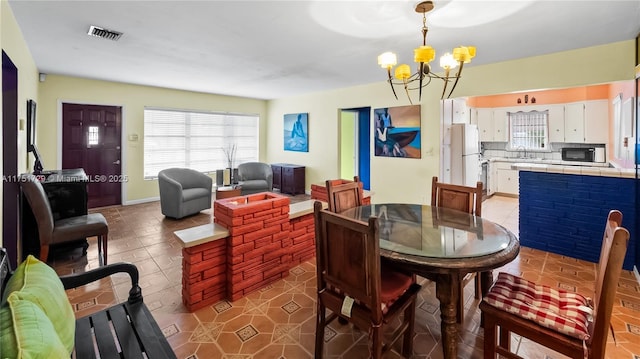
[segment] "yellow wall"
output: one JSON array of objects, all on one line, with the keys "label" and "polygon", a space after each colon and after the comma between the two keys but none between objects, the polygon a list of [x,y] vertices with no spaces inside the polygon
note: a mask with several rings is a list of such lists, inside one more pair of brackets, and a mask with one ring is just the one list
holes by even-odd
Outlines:
[{"label": "yellow wall", "polygon": [[[97,104],[119,106],[123,107],[122,127],[123,137],[122,148],[123,174],[128,175],[128,182],[124,184],[123,191],[125,195],[124,205],[158,198],[158,185],[156,180],[143,180],[143,136],[143,113],[145,106],[178,109],[248,113],[257,113],[260,117],[260,159],[265,160],[266,101],[167,89],[55,75],[48,75],[45,82],[40,83],[37,129],[38,135],[37,145],[43,157],[43,162],[48,169],[61,168],[61,103]],[[138,134],[139,141],[128,141],[129,135]]]},{"label": "yellow wall", "polygon": [[[11,8],[6,1],[1,1],[2,13],[0,28],[1,26],[2,48],[7,54],[18,69],[18,121],[22,120],[26,120],[26,103],[28,99],[34,99],[38,104],[38,78],[39,74],[30,52],[14,17]],[[26,122],[24,129],[18,131],[18,173],[22,173],[27,171],[26,133]],[[37,117],[40,112],[37,108]]]},{"label": "yellow wall", "polygon": [[[0,48],[2,48],[18,69],[18,121],[26,119],[26,103],[27,99],[33,99],[37,101],[38,71],[9,5],[7,1],[3,0],[0,3]],[[26,130],[18,130],[18,173],[26,172],[27,168],[26,143]],[[2,139],[2,133],[0,133],[0,154],[3,155],[1,143]],[[0,218],[2,218],[2,206],[0,206]],[[2,233],[2,221],[0,221],[0,233]],[[0,189],[0,201],[2,201],[2,192]],[[0,90],[0,105],[2,102],[1,91]],[[0,122],[2,119],[2,111],[0,111]],[[0,235],[0,247],[3,242]],[[2,170],[0,167],[0,174]]]},{"label": "yellow wall", "polygon": [[355,172],[355,139],[356,137],[355,126],[357,118],[357,112],[353,111],[344,111],[341,113],[340,130],[339,137],[340,135],[340,174],[339,178],[352,179],[356,173]]},{"label": "yellow wall", "polygon": [[[410,105],[408,101],[399,94],[400,100],[394,100],[386,82],[281,99],[270,100],[268,110],[269,123],[267,137],[267,158],[271,161],[306,164],[306,188],[312,183],[321,183],[328,178],[337,178],[340,170],[338,166],[339,109],[371,106],[375,108]],[[492,64],[466,67],[454,96],[458,97],[508,93],[515,91],[571,87],[634,79],[635,40],[629,40],[610,44]],[[435,81],[423,92],[421,105],[422,129],[422,159],[371,157],[371,189],[374,194],[372,202],[386,202],[429,203],[430,193],[430,178],[439,173],[439,157],[440,99],[441,85]],[[309,153],[282,151],[283,114],[297,112],[309,112]],[[386,75],[381,70],[380,80]],[[482,56],[479,48],[478,57]]]}]

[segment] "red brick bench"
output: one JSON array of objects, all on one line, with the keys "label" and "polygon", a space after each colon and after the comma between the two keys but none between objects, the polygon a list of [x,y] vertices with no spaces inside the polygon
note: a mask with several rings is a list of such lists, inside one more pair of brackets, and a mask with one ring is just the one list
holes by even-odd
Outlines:
[{"label": "red brick bench", "polygon": [[313,214],[313,200],[298,203],[290,205],[288,197],[273,193],[268,192],[214,201],[214,223],[195,227],[174,232],[183,244],[183,303],[191,311],[213,304],[225,298],[234,301],[241,298],[249,293],[287,276],[290,269],[315,256],[315,236]]}]

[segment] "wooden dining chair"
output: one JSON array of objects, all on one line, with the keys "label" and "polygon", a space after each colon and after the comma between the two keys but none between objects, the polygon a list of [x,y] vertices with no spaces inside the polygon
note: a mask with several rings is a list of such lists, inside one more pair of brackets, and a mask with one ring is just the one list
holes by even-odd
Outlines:
[{"label": "wooden dining chair", "polygon": [[[484,317],[484,358],[495,358],[499,355],[509,358],[523,358],[510,352],[510,333],[512,332],[572,358],[577,359],[604,359],[613,305],[625,255],[629,239],[629,232],[621,226],[622,212],[613,209],[608,216],[604,232],[595,285],[594,301],[577,293],[541,285],[507,273],[500,273],[494,285],[479,305]],[[497,335],[497,327],[500,327],[499,339]]]},{"label": "wooden dining chair", "polygon": [[[37,223],[40,244],[39,257],[40,261],[47,262],[50,246],[76,241],[82,238],[97,236],[98,256],[100,265],[107,265],[107,251],[108,223],[102,214],[98,213],[94,213],[55,220],[52,211],[48,198],[41,183],[34,175],[22,175],[20,183],[21,189],[30,206]],[[86,246],[82,253],[86,255]]]},{"label": "wooden dining chair", "polygon": [[[448,208],[457,210],[478,216],[481,216],[482,204],[482,193],[483,187],[482,182],[477,182],[476,187],[472,187],[443,183],[438,181],[438,176],[433,176],[432,181],[431,206]],[[475,273],[469,273],[463,278],[459,289],[460,295],[460,299],[458,303],[457,319],[460,324],[464,321],[464,289],[469,282],[474,280],[475,299],[481,299],[481,283],[480,276]]]},{"label": "wooden dining chair", "polygon": [[[314,204],[314,213],[316,237],[317,279],[317,308],[315,358],[322,359],[325,327],[338,317],[345,318],[361,330],[368,332],[370,354],[371,358],[381,358],[383,353],[389,351],[397,340],[403,336],[402,355],[406,357],[412,356],[416,299],[421,287],[415,283],[414,277],[393,271],[380,271],[379,225],[377,217],[371,217],[367,223],[359,221],[322,209],[322,203],[317,200]],[[387,326],[395,322],[395,318],[402,316],[402,321],[388,337]],[[327,318],[327,308],[332,312]],[[383,343],[383,338],[391,339]]]},{"label": "wooden dining chair", "polygon": [[330,180],[326,180],[326,185],[328,200],[328,204],[329,210],[335,213],[339,213],[351,208],[362,205],[362,189],[358,181],[338,184]]},{"label": "wooden dining chair", "polygon": [[[335,213],[339,213],[351,208],[357,207],[362,205],[362,188],[360,184],[358,176],[354,176],[354,182],[346,182],[342,179],[338,180],[326,180],[325,185],[326,185],[328,204],[328,209]],[[338,318],[339,323],[343,325],[348,324],[347,320],[341,317]]]}]

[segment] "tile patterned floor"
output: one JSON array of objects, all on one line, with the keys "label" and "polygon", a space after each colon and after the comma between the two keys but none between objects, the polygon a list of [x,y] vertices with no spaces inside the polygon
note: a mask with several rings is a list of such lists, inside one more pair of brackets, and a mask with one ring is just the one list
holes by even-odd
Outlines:
[{"label": "tile patterned floor", "polygon": [[[190,314],[181,303],[181,247],[172,234],[176,230],[212,222],[212,211],[204,211],[197,215],[181,220],[166,219],[160,213],[159,202],[129,206],[104,208],[95,211],[105,214],[110,226],[109,262],[128,261],[135,263],[140,271],[144,298],[179,358],[200,359],[220,358],[231,359],[285,358],[294,359],[313,357],[315,323],[315,261],[308,261],[292,269],[288,277],[235,302],[223,301]],[[518,258],[501,269],[544,284],[584,293],[593,292],[594,264],[550,253],[523,248]],[[631,272],[624,272],[620,282],[612,322],[617,344],[610,337],[606,358],[640,359],[640,286]],[[414,358],[441,358],[439,310],[433,283],[424,281],[417,305]],[[91,285],[67,292],[79,317],[126,299],[129,284],[126,276],[115,276]],[[348,326],[342,326],[335,321],[325,333],[325,358],[367,358],[367,334]],[[482,358],[483,331],[479,326],[479,313],[471,285],[465,289],[466,305],[465,321],[461,327],[459,353],[460,358]],[[518,233],[518,199],[494,196],[483,203],[483,216],[497,222]],[[96,239],[91,239],[88,256],[81,256],[80,249],[56,256],[53,252],[51,263],[60,275],[97,267]],[[525,358],[558,359],[564,357],[514,335],[512,347]],[[400,358],[396,353],[389,353],[385,358]],[[307,199],[303,195],[292,200]]]}]

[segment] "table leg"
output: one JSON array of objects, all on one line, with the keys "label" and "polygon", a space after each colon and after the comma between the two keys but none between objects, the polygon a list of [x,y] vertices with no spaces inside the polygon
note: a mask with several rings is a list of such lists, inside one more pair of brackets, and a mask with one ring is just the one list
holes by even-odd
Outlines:
[{"label": "table leg", "polygon": [[[485,297],[488,293],[490,289],[493,284],[493,270],[488,270],[490,271],[486,271],[479,273],[480,277],[481,291],[481,299]],[[480,326],[482,328],[484,328],[484,313],[481,313]]]},{"label": "table leg", "polygon": [[451,359],[457,358],[457,303],[460,295],[459,291],[461,279],[460,275],[456,273],[438,274],[436,281],[436,296],[440,302],[441,320],[441,330],[444,358]]},{"label": "table leg", "polygon": [[488,292],[493,284],[493,271],[489,270],[490,271],[485,271],[480,273],[480,278],[482,298],[487,295]]}]

